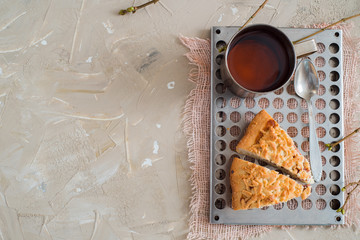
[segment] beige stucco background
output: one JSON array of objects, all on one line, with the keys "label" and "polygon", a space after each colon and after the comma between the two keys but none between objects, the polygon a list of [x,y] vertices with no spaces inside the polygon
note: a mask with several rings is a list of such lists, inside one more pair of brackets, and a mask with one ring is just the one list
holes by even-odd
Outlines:
[{"label": "beige stucco background", "polygon": [[[133,4],[137,5],[147,1],[91,0],[0,0],[0,239],[52,240],[61,239],[185,239],[188,231],[189,207],[191,188],[188,180],[191,173],[187,159],[187,147],[181,124],[183,107],[188,93],[195,85],[186,79],[191,68],[184,54],[188,51],[178,40],[179,35],[203,38],[210,38],[210,27],[214,25],[242,25],[263,1],[249,0],[230,1],[210,0],[163,0],[135,13],[124,16],[117,15],[118,11]],[[254,19],[253,23],[266,23],[281,27],[300,26],[334,21],[360,12],[360,0],[270,0],[266,6]],[[289,230],[274,229],[271,233],[262,235],[256,239],[360,239],[353,228],[339,229],[319,228],[315,230],[299,227]],[[360,18],[352,20],[354,37],[360,37]]]}]

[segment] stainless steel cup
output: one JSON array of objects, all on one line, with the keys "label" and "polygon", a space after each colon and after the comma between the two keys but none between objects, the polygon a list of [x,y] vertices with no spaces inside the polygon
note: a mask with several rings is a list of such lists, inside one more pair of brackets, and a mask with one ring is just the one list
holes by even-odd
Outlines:
[{"label": "stainless steel cup", "polygon": [[[289,82],[295,70],[296,66],[297,58],[302,57],[308,55],[317,51],[317,46],[315,40],[313,39],[299,43],[294,45],[286,35],[282,31],[275,27],[265,24],[255,24],[244,28],[236,33],[231,39],[228,43],[224,58],[221,65],[221,76],[224,81],[225,85],[236,95],[242,97],[252,97],[265,94],[271,92],[275,91],[280,88],[286,86]],[[228,57],[229,53],[243,35],[252,31],[261,32],[265,32],[272,35],[286,50],[289,64],[286,78],[283,80],[281,85],[274,89],[268,90],[263,92],[259,91],[259,92],[247,89],[239,84],[234,78],[230,72],[228,64]]]}]

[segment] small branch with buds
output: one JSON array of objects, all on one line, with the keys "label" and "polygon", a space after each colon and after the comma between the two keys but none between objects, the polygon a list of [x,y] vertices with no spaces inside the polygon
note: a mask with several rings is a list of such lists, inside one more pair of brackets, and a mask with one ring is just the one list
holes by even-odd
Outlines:
[{"label": "small branch with buds", "polygon": [[348,135],[338,141],[333,143],[325,144],[325,145],[328,149],[329,150],[331,151],[333,147],[334,147],[342,142],[353,135],[359,132],[360,132],[360,127],[358,128]]},{"label": "small branch with buds", "polygon": [[346,199],[344,203],[336,212],[341,212],[344,216],[345,212],[345,207],[352,193],[356,190],[359,185],[360,187],[360,180],[357,182],[352,182],[348,184],[340,190],[345,191],[351,186],[356,185],[351,191],[347,193],[347,195]]},{"label": "small branch with buds", "polygon": [[156,4],[159,0],[153,0],[151,1],[150,1],[144,4],[137,6],[133,6],[126,8],[128,9],[123,9],[119,11],[119,15],[125,15],[129,13],[134,13],[138,10],[152,4]]},{"label": "small branch with buds", "polygon": [[[337,212],[341,212],[344,216],[345,212],[345,207],[349,200],[352,193],[356,190],[359,185],[360,187],[360,180],[357,182],[352,182],[343,187],[341,190],[344,192],[350,187],[354,185],[356,185],[351,191],[347,192],[347,196],[343,205],[338,209],[337,208]],[[339,144],[348,138],[359,132],[360,132],[360,128],[358,128],[353,131],[353,132],[336,142],[328,144],[325,144],[325,145],[328,149],[330,152],[332,149],[332,148]]]}]

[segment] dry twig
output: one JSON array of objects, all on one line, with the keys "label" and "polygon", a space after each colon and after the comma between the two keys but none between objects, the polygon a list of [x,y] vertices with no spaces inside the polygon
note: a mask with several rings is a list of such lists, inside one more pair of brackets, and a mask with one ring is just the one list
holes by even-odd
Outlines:
[{"label": "dry twig", "polygon": [[344,22],[348,20],[353,18],[358,17],[360,16],[360,14],[357,14],[346,18],[344,18],[338,21],[323,28],[317,31],[316,32],[309,35],[293,42],[293,44],[295,44],[302,41],[319,33],[325,30],[342,22]]},{"label": "dry twig", "polygon": [[338,141],[333,143],[325,144],[325,146],[329,149],[327,150],[332,150],[332,148],[339,144],[348,138],[357,133],[360,131],[360,127],[356,129],[351,133]]},{"label": "dry twig", "polygon": [[259,7],[255,13],[239,28],[239,31],[245,27],[257,14],[260,10],[264,8],[265,4],[269,1],[267,0],[265,0]]},{"label": "dry twig", "polygon": [[147,6],[151,4],[154,4],[158,2],[160,0],[154,0],[150,1],[141,5],[137,6],[132,6],[126,9],[123,9],[119,11],[119,15],[126,15],[128,13],[134,13],[138,10]]}]

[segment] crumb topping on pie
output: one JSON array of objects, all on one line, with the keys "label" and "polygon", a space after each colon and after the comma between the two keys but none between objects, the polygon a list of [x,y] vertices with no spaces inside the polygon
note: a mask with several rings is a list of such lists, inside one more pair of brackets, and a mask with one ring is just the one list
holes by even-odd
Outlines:
[{"label": "crumb topping on pie", "polygon": [[289,200],[300,196],[302,199],[306,199],[311,193],[311,187],[304,186],[298,183],[294,180],[286,176],[270,170],[266,168],[238,158],[234,158],[230,171],[230,183],[232,191],[232,208],[235,210],[241,210],[255,208],[260,208],[266,206],[277,204],[281,202],[285,202]]},{"label": "crumb topping on pie", "polygon": [[301,154],[296,147],[293,141],[288,135],[270,115],[263,109],[260,113],[258,113],[250,124],[244,136],[240,141],[236,148],[237,152],[250,155],[257,158],[261,158],[271,164],[286,170],[287,172],[301,181],[309,184],[313,183],[313,179],[311,173],[310,165],[307,159],[303,156]]}]

